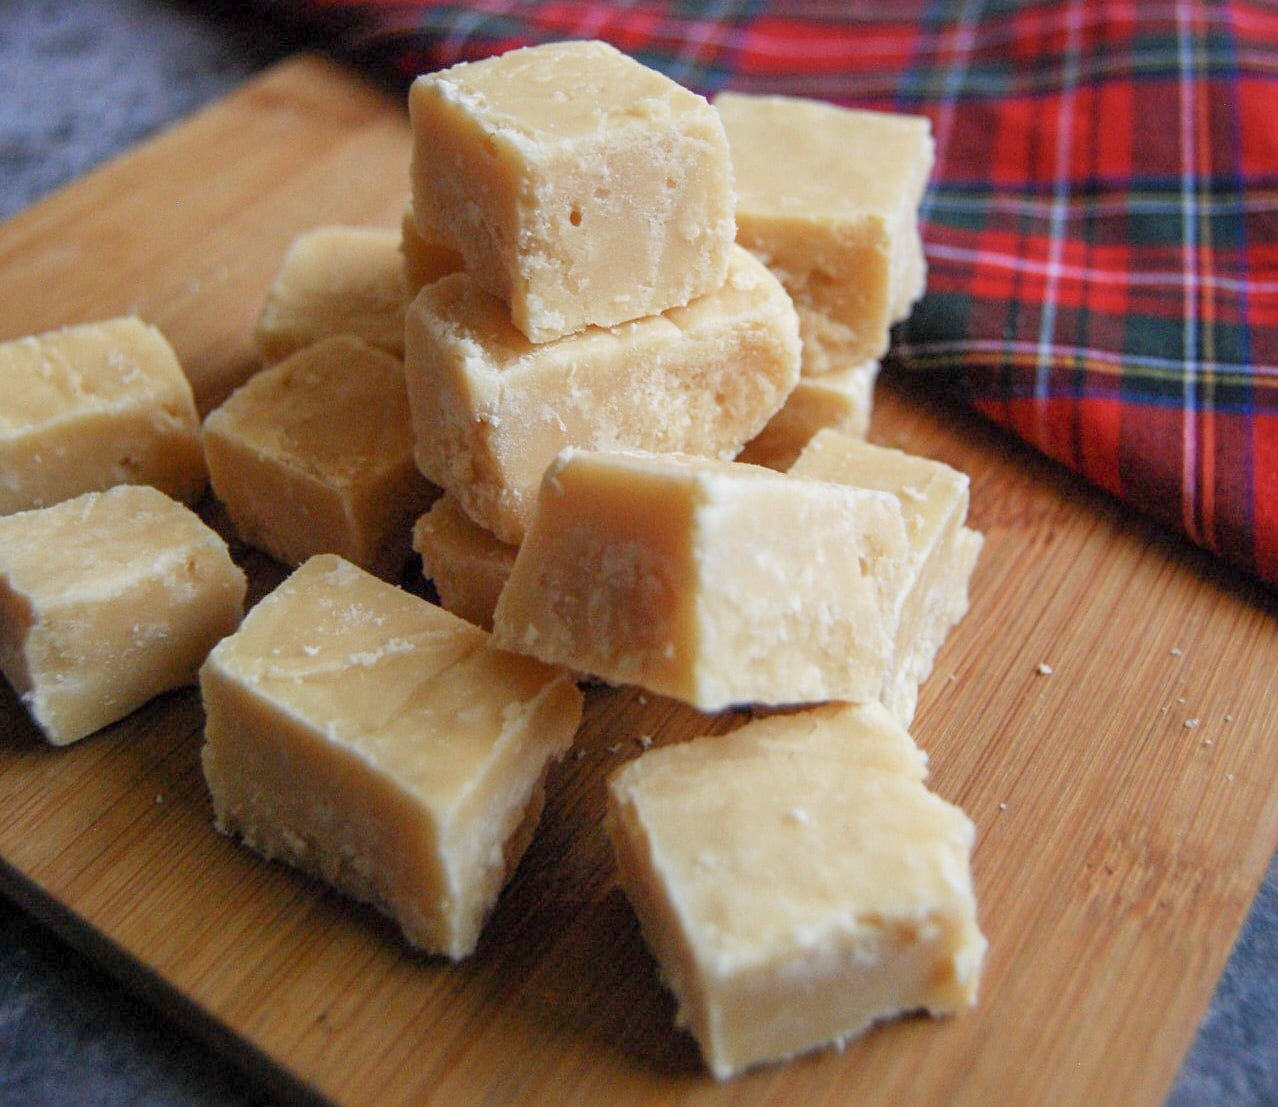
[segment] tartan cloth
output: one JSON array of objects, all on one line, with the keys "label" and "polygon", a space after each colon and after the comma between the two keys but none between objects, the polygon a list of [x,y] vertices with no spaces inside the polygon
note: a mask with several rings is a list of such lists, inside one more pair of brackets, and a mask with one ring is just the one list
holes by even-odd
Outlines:
[{"label": "tartan cloth", "polygon": [[1055,459],[1270,584],[1278,583],[1278,2],[1214,0],[1045,0],[1023,3],[950,0],[726,0],[608,3],[573,0],[452,4],[421,0],[276,0],[265,5],[277,15],[305,21],[343,54],[404,91],[415,74],[532,43],[567,38],[601,38],[704,95],[726,88],[816,97],[851,106],[926,114],[933,124],[938,159],[920,215],[929,267],[927,295],[895,334],[891,361],[924,375]]}]

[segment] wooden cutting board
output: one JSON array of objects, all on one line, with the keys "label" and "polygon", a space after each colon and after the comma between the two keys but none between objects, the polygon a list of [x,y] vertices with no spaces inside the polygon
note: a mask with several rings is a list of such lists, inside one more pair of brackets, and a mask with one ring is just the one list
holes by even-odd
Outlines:
[{"label": "wooden cutting board", "polygon": [[[194,691],[165,696],[114,727],[67,750],[46,749],[9,689],[0,690],[0,855],[4,889],[278,1091],[364,1104],[572,1103],[1158,1104],[1167,1092],[1278,839],[1278,629],[1270,595],[970,416],[932,397],[923,382],[881,382],[871,438],[959,466],[972,476],[971,522],[987,535],[967,617],[950,637],[923,692],[914,734],[931,756],[933,788],[968,811],[979,829],[973,871],[990,949],[978,1009],[950,1020],[908,1019],[877,1029],[842,1052],[825,1051],[718,1086],[704,1074],[690,1040],[671,1027],[673,1010],[614,877],[600,827],[604,771],[638,752],[641,735],[671,741],[737,725],[627,690],[591,690],[577,752],[555,771],[543,825],[472,959],[459,966],[408,953],[381,918],[215,834],[198,762],[202,714]],[[407,193],[408,129],[402,107],[330,63],[304,57],[281,65],[230,98],[0,227],[0,338],[135,310],[174,341],[206,410],[256,367],[249,332],[287,241],[302,228],[329,222],[396,225]],[[281,576],[266,560],[239,549],[259,594]]]}]

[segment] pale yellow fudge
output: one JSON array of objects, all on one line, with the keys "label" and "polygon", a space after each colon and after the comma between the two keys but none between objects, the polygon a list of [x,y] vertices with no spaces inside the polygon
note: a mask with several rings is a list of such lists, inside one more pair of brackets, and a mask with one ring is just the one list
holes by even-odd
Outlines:
[{"label": "pale yellow fudge", "polygon": [[565,450],[546,473],[538,510],[494,613],[495,642],[612,682],[639,685],[709,712],[740,704],[791,704],[835,699],[876,699],[892,657],[892,637],[884,606],[908,554],[900,504],[887,493],[792,477],[762,467],[676,455]]},{"label": "pale yellow fudge", "polygon": [[[871,342],[864,341],[861,332],[837,318],[833,310],[813,305],[811,296],[800,288],[793,291],[796,282],[788,280],[789,273],[772,264],[773,271],[788,284],[787,291],[794,299],[803,347],[801,370],[804,377],[816,379],[868,363],[876,363],[879,355],[867,356],[866,351],[873,348],[885,348],[891,344],[889,332]],[[756,250],[756,255],[765,260],[768,256],[764,251]]]},{"label": "pale yellow fudge", "polygon": [[424,289],[408,312],[405,364],[418,464],[425,476],[456,496],[470,518],[505,542],[519,544],[533,512],[539,483],[548,464],[563,447],[634,448],[732,458],[780,408],[798,380],[799,342],[794,309],[777,280],[744,249],[735,248],[728,280],[719,289],[682,308],[609,328],[592,328],[552,343],[532,344],[511,325],[505,306],[463,273],[445,277]]},{"label": "pale yellow fudge", "polygon": [[784,404],[759,434],[746,445],[737,460],[784,471],[789,468],[815,433],[821,429],[832,428],[863,437],[867,432],[873,407],[873,393],[879,370],[879,362],[871,360],[860,365],[815,376],[803,376]]},{"label": "pale yellow fudge", "polygon": [[952,627],[965,615],[968,604],[968,584],[983,542],[982,536],[965,525],[969,503],[969,477],[941,462],[878,446],[828,428],[814,436],[790,470],[791,474],[895,494],[901,505],[910,551],[905,573],[900,578],[889,611],[895,630],[894,659],[885,680],[880,699],[908,726],[913,719],[920,686],[930,673],[936,655]]},{"label": "pale yellow fudge", "polygon": [[417,225],[410,200],[406,203],[402,218],[400,249],[408,299],[411,301],[422,288],[443,276],[459,271],[465,266],[459,253],[424,237]]},{"label": "pale yellow fudge", "polygon": [[399,230],[348,226],[322,226],[303,232],[293,239],[271,284],[255,330],[256,343],[265,361],[270,364],[322,339],[336,335],[351,335],[402,358],[404,315],[409,296]]},{"label": "pale yellow fudge", "polygon": [[198,668],[218,640],[235,629],[241,617],[246,589],[245,575],[232,561],[225,542],[187,507],[148,485],[121,485],[102,492],[91,492],[50,506],[0,517],[0,668],[49,742],[65,746],[121,719],[157,695],[194,682]]},{"label": "pale yellow fudge", "polygon": [[295,865],[393,917],[413,946],[457,960],[473,952],[485,920],[530,840],[541,812],[547,767],[567,750],[581,718],[582,695],[566,673],[490,647],[487,633],[331,554],[310,559],[250,611],[239,631],[213,650],[199,675],[207,722],[202,760],[219,828],[266,856]]},{"label": "pale yellow fudge", "polygon": [[729,136],[736,177],[738,239],[776,271],[798,307],[803,331],[806,374],[821,373],[882,356],[889,346],[891,324],[906,317],[925,287],[926,265],[918,224],[918,211],[932,166],[935,151],[927,117],[849,109],[809,99],[723,92],[714,100]]},{"label": "pale yellow fudge", "polygon": [[459,251],[480,286],[509,304],[514,326],[534,342],[548,341],[592,325],[605,326],[664,311],[717,288],[724,279],[735,230],[731,162],[722,122],[705,99],[602,42],[572,41],[529,47],[417,77],[408,96],[413,135],[412,192],[414,213],[424,237]]},{"label": "pale yellow fudge", "polygon": [[349,336],[335,336],[310,346],[254,376],[205,419],[204,440],[212,486],[242,539],[284,563],[296,565],[315,553],[333,552],[382,575],[395,575],[410,552],[411,525],[439,493],[421,474],[413,462],[411,425],[401,363],[390,355]]},{"label": "pale yellow fudge", "polygon": [[423,575],[433,583],[442,607],[478,626],[491,629],[493,612],[513,566],[518,548],[502,542],[472,521],[451,494],[445,494],[414,524],[412,545],[421,557]]},{"label": "pale yellow fudge", "polygon": [[926,789],[924,756],[904,729],[879,704],[844,704],[757,720],[735,732],[648,751],[611,775],[606,823],[620,877],[663,976],[678,1002],[677,1021],[692,1033],[711,1072],[722,1080],[754,1065],[785,1059],[826,1044],[840,1045],[879,1021],[920,1009],[938,1015],[961,1011],[975,1004],[986,942],[978,926],[970,869],[974,827],[962,811]]},{"label": "pale yellow fudge", "polygon": [[0,343],[0,515],[46,506],[84,493],[123,484],[150,484],[184,502],[194,502],[204,490],[206,480],[198,418],[191,386],[170,344],[158,330],[134,317],[120,317]]}]

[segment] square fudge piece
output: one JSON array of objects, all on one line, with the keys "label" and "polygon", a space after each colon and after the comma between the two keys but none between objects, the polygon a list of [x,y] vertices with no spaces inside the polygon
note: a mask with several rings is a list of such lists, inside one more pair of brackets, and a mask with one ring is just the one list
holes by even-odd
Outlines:
[{"label": "square fudge piece", "polygon": [[158,330],[131,316],[61,329],[0,344],[0,515],[51,505],[89,491],[100,491],[118,484],[149,484],[184,502],[194,502],[203,492],[207,479],[201,447],[199,421],[191,387],[171,346]]},{"label": "square fudge piece", "polygon": [[540,815],[546,769],[568,749],[581,716],[582,696],[567,673],[492,648],[487,633],[331,554],[311,559],[251,610],[239,631],[211,653],[200,674],[207,719],[203,763],[218,827],[267,857],[283,860],[382,910],[397,922],[411,945],[458,960],[473,951],[484,921],[529,841]]},{"label": "square fudge piece", "polygon": [[610,328],[593,328],[551,343],[533,345],[511,325],[505,305],[479,288],[467,273],[448,276],[425,288],[408,311],[405,369],[413,418],[416,462],[427,477],[456,496],[470,518],[508,544],[520,543],[534,508],[539,483],[547,466],[563,447],[632,448],[732,458],[767,423],[793,389],[799,377],[799,338],[794,309],[777,280],[744,249],[734,248],[728,281],[685,307]]},{"label": "square fudge piece", "polygon": [[448,274],[463,270],[464,264],[460,254],[423,236],[414,216],[411,199],[405,205],[401,223],[400,238],[401,259],[408,298],[410,302],[423,287]]},{"label": "square fudge piece", "polygon": [[310,346],[252,377],[205,420],[204,442],[212,486],[242,538],[285,564],[296,565],[315,553],[332,552],[380,574],[396,574],[409,554],[411,525],[439,493],[418,471],[413,460],[411,423],[401,364],[390,355],[349,336],[335,336]]},{"label": "square fudge piece", "polygon": [[451,494],[444,494],[414,525],[412,543],[421,558],[423,575],[433,583],[441,604],[445,609],[478,626],[491,629],[494,609],[514,564],[517,547],[504,543],[472,521]]},{"label": "square fudge piece", "polygon": [[186,507],[151,486],[121,485],[103,492],[90,492],[52,506],[0,517],[0,668],[48,740],[57,746],[74,742],[120,719],[160,693],[194,683],[199,666],[219,639],[235,630],[242,616],[246,582],[243,572],[233,564],[225,542]]},{"label": "square fudge piece", "polygon": [[547,471],[538,510],[493,616],[497,643],[617,683],[636,684],[710,712],[741,704],[791,704],[835,699],[864,700],[877,697],[891,659],[892,637],[883,606],[908,551],[900,506],[890,494],[795,478],[756,466],[683,456],[566,450]]},{"label": "square fudge piece", "polygon": [[480,285],[509,304],[514,325],[533,342],[544,342],[592,325],[606,326],[660,312],[713,290],[723,282],[735,232],[731,162],[722,124],[711,106],[701,97],[603,43],[577,41],[529,47],[419,77],[410,88],[409,106],[414,138],[412,173],[413,206],[421,231],[429,239],[459,251]]},{"label": "square fudge piece", "polygon": [[881,357],[888,350],[890,324],[905,317],[922,293],[927,270],[918,229],[918,210],[935,157],[929,119],[921,116],[854,110],[796,97],[762,96],[724,92],[714,100],[729,137],[736,176],[738,239],[777,273],[799,309],[805,352],[804,373],[811,375]]},{"label": "square fudge piece", "polygon": [[974,1004],[986,943],[978,927],[970,871],[974,829],[966,815],[925,788],[925,756],[881,704],[842,704],[758,720],[730,734],[652,750],[617,770],[609,781],[607,825],[621,881],[678,1007],[678,1021],[691,1031],[710,1070],[721,1080],[753,1065],[781,1060],[828,1043],[841,1044],[879,1020],[921,1009],[936,1014],[957,1012]]},{"label": "square fudge piece", "polygon": [[255,340],[264,360],[270,364],[334,334],[354,336],[402,359],[404,316],[409,297],[401,249],[402,235],[394,229],[324,225],[299,234],[291,243],[272,282],[255,329]]},{"label": "square fudge piece", "polygon": [[874,388],[880,368],[878,361],[871,360],[856,366],[811,377],[802,377],[782,407],[759,434],[746,445],[737,460],[784,471],[790,467],[810,440],[819,430],[830,428],[860,437],[866,434],[872,413]]},{"label": "square fudge piece", "polygon": [[968,584],[984,539],[965,525],[969,502],[969,477],[944,463],[871,444],[827,428],[815,435],[789,471],[793,475],[891,493],[898,498],[904,518],[910,553],[891,605],[891,620],[894,627],[894,659],[880,697],[907,727],[911,723],[917,703],[919,688],[930,672],[936,655],[951,628],[965,615],[968,604]]}]

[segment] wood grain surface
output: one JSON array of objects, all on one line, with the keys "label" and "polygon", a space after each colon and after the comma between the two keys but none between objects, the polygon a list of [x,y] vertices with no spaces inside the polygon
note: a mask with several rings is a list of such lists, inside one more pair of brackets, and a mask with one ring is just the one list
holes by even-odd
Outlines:
[{"label": "wood grain surface", "polygon": [[[123,722],[65,751],[46,748],[9,689],[0,690],[0,857],[4,888],[135,987],[213,1041],[277,1091],[352,1104],[583,1103],[1158,1104],[1168,1090],[1278,839],[1278,628],[1270,595],[947,402],[924,382],[891,376],[880,383],[871,439],[949,462],[972,475],[971,523],[987,535],[967,617],[949,638],[923,694],[913,733],[931,757],[933,788],[968,811],[979,829],[973,869],[989,951],[979,1007],[957,1018],[909,1018],[878,1028],[842,1052],[824,1051],[719,1085],[705,1075],[690,1039],[672,1027],[673,1009],[614,877],[601,826],[604,772],[638,752],[643,735],[664,743],[738,725],[627,689],[591,689],[577,750],[553,773],[544,823],[472,958],[458,967],[408,952],[382,918],[215,834],[198,761],[203,716],[194,690],[163,696]],[[207,410],[256,367],[249,333],[287,241],[305,227],[332,222],[396,226],[407,191],[408,129],[402,106],[329,63],[308,56],[284,63],[218,105],[0,227],[0,338],[134,310],[171,337]],[[259,596],[282,570],[236,545]]]}]

